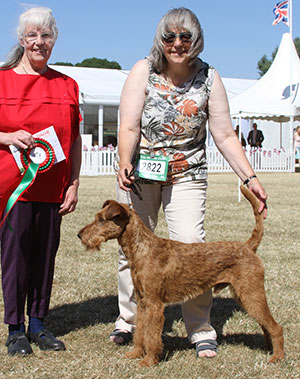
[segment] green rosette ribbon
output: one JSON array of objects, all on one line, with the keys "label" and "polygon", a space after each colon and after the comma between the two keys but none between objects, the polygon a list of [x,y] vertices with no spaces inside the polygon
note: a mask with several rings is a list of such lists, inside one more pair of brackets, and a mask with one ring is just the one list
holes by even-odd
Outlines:
[{"label": "green rosette ribbon", "polygon": [[34,182],[38,173],[42,173],[47,171],[53,166],[55,159],[55,153],[53,148],[50,143],[45,140],[39,138],[35,138],[35,144],[34,148],[22,150],[21,155],[21,160],[22,164],[25,169],[22,180],[17,187],[10,196],[7,202],[5,210],[6,210],[6,214],[1,223],[0,224],[0,228],[11,210],[15,204],[24,192],[27,191]]}]

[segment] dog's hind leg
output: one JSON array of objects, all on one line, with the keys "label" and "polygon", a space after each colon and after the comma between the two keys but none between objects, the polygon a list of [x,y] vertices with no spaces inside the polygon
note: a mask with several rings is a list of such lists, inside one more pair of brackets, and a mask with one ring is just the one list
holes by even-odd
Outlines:
[{"label": "dog's hind leg", "polygon": [[273,354],[269,362],[271,363],[284,358],[284,344],[282,327],[275,321],[268,306],[265,293],[263,275],[260,273],[252,275],[250,280],[246,280],[239,284],[239,286],[233,286],[233,289],[238,301],[249,315],[256,319],[262,328],[265,336],[267,348],[273,346]]},{"label": "dog's hind leg", "polygon": [[154,365],[158,363],[163,349],[162,340],[162,333],[164,322],[164,304],[161,302],[155,302],[149,299],[145,307],[145,311],[144,324],[142,325],[144,332],[144,344],[146,355],[140,363],[141,366],[150,366]]}]

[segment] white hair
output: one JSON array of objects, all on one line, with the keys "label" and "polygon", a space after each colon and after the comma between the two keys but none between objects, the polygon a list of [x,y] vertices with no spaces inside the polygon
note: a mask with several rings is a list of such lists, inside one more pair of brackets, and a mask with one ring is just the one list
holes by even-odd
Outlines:
[{"label": "white hair", "polygon": [[50,8],[44,7],[31,7],[21,14],[19,18],[19,23],[17,29],[17,33],[19,41],[18,44],[13,47],[9,53],[4,64],[0,67],[3,69],[10,69],[17,66],[21,59],[24,53],[24,48],[20,42],[24,39],[26,27],[30,25],[38,27],[42,29],[50,29],[53,34],[54,44],[56,40],[58,35],[58,30],[55,19]]}]

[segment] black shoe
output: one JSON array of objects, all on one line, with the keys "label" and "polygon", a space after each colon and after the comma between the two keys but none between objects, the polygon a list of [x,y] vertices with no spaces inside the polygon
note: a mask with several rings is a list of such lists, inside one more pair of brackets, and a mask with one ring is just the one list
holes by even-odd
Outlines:
[{"label": "black shoe", "polygon": [[8,353],[9,355],[13,355],[17,354],[25,356],[26,355],[32,354],[33,352],[30,345],[28,340],[25,335],[25,333],[19,332],[13,335],[9,335],[7,339],[6,345],[8,349]]},{"label": "black shoe", "polygon": [[61,341],[55,338],[53,334],[49,331],[45,329],[42,329],[42,330],[36,333],[31,333],[29,329],[27,335],[29,341],[34,343],[39,346],[40,350],[52,350],[57,351],[66,349],[64,343]]}]

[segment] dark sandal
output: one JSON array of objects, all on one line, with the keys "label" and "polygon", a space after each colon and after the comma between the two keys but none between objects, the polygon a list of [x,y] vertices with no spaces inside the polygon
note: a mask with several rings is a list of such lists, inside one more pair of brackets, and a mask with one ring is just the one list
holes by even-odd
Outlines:
[{"label": "dark sandal", "polygon": [[122,343],[121,341],[120,343],[113,340],[113,342],[117,344],[118,345],[127,345],[132,339],[132,333],[128,331],[128,332],[121,331],[120,329],[115,329],[110,335],[110,337],[119,337],[123,339]]},{"label": "dark sandal", "polygon": [[[196,350],[196,354],[197,358],[201,358],[203,357],[199,357],[198,354],[200,351],[209,350],[213,351],[217,353],[218,353],[218,344],[216,340],[208,339],[209,340],[204,340],[196,342],[195,344]],[[209,358],[208,356],[207,358]]]}]

